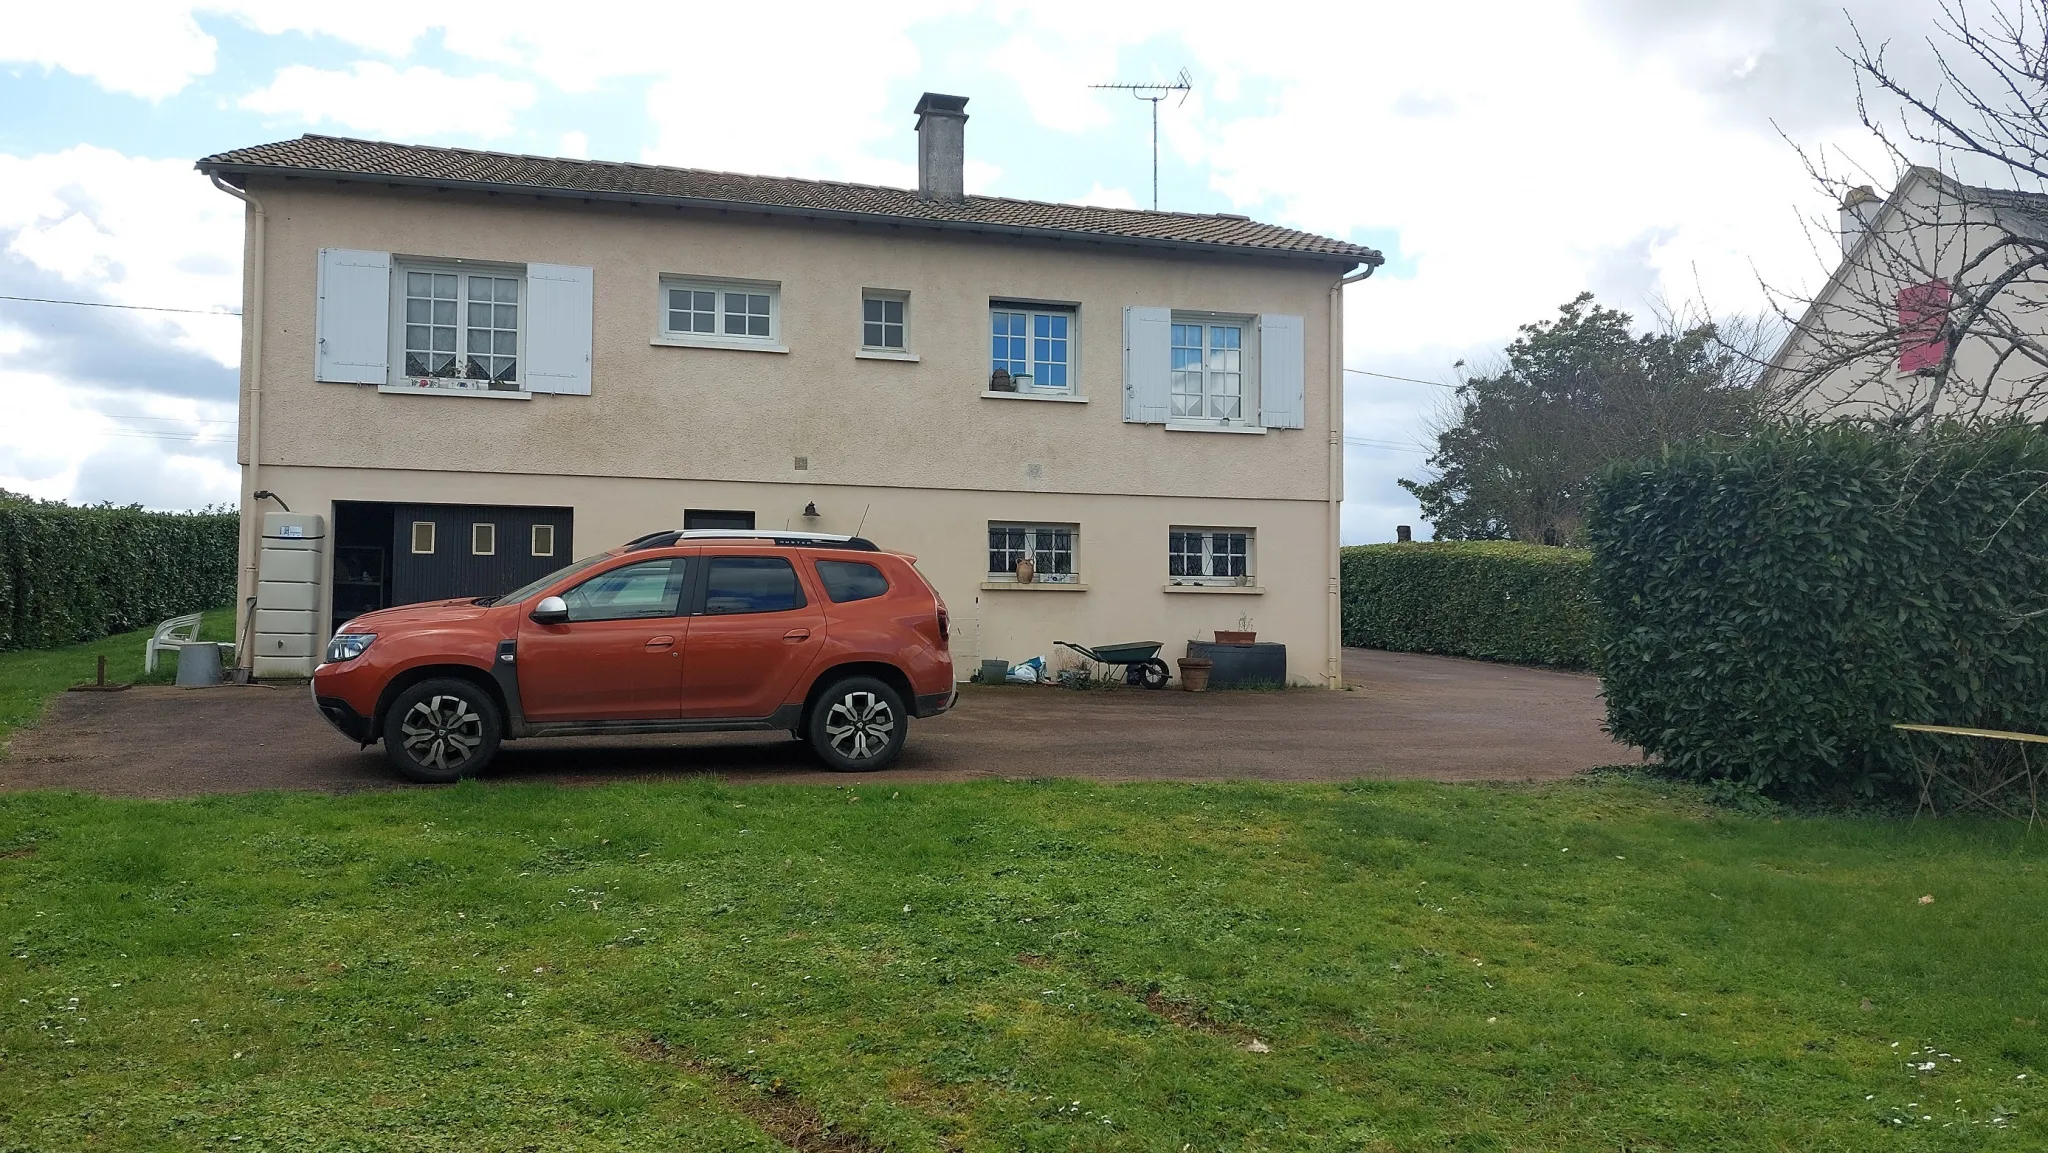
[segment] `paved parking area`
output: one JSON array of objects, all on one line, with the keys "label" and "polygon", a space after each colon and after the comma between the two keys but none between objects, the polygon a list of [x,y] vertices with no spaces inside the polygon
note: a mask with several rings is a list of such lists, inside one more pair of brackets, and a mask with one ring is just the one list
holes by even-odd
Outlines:
[{"label": "paved parking area", "polygon": [[[1047,688],[967,688],[952,714],[915,724],[903,757],[888,772],[850,776],[821,771],[801,745],[780,734],[562,739],[509,743],[485,779],[593,783],[624,779],[714,777],[736,782],[829,783],[1069,776],[1106,780],[1340,780],[1360,777],[1511,781],[1555,779],[1598,765],[1636,761],[1635,753],[1602,734],[1598,680],[1580,675],[1410,654],[1348,649],[1344,666],[1351,691],[1219,692],[1204,694],[1133,689],[1079,693]],[[384,766],[379,750],[360,751],[328,726],[301,687],[138,688],[116,694],[63,694],[38,726],[17,732],[0,766],[0,789],[57,788],[127,796],[175,796],[268,789],[344,791],[405,786]]]}]

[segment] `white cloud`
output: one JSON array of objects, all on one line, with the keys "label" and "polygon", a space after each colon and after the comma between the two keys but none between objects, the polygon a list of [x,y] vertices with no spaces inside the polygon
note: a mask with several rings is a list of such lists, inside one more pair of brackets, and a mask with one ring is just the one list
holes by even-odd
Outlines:
[{"label": "white cloud", "polygon": [[1106,187],[1097,180],[1076,202],[1083,204],[1112,208],[1135,209],[1139,206],[1132,193],[1123,187]]},{"label": "white cloud", "polygon": [[269,86],[246,95],[238,104],[244,109],[319,124],[326,122],[386,138],[407,140],[452,133],[497,138],[513,131],[515,116],[533,105],[538,94],[534,85],[487,74],[459,77],[418,65],[401,71],[378,61],[356,62],[349,71],[321,70],[295,64],[280,70]]},{"label": "white cloud", "polygon": [[586,133],[579,131],[570,131],[562,134],[558,146],[559,156],[582,159],[589,159],[589,140]]},{"label": "white cloud", "polygon": [[178,93],[197,76],[213,71],[217,44],[197,25],[190,11],[176,4],[142,0],[111,3],[40,3],[23,0],[0,7],[0,61],[26,63],[69,72],[91,80],[108,90],[156,100]]}]

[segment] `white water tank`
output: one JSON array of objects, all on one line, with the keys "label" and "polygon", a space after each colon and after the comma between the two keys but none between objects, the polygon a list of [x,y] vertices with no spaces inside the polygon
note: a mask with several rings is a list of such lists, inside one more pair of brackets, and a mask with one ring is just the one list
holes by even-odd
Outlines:
[{"label": "white water tank", "polygon": [[258,678],[310,677],[319,660],[322,635],[318,620],[325,547],[325,520],[317,515],[267,511],[263,516],[259,558],[256,621],[252,659],[253,675]]}]

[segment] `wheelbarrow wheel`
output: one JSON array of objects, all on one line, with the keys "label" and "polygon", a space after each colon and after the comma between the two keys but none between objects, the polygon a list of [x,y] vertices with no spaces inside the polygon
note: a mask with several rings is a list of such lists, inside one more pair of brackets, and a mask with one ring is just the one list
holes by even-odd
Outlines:
[{"label": "wheelbarrow wheel", "polygon": [[1139,679],[1133,683],[1141,683],[1147,689],[1165,689],[1168,685],[1170,677],[1168,668],[1164,661],[1156,658],[1133,667],[1133,672],[1137,674]]}]

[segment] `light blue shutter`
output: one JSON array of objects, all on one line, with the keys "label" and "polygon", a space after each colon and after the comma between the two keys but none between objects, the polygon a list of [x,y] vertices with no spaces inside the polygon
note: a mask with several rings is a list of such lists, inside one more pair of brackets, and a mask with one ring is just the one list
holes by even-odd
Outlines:
[{"label": "light blue shutter", "polygon": [[390,253],[342,249],[319,250],[315,380],[359,384],[383,384],[388,382],[390,345]]},{"label": "light blue shutter", "polygon": [[594,273],[590,267],[530,263],[527,269],[528,297],[524,379],[529,392],[588,395],[592,386],[592,333]]},{"label": "light blue shutter", "polygon": [[1165,423],[1168,415],[1171,363],[1171,314],[1169,308],[1149,306],[1127,306],[1125,310],[1124,391],[1124,421],[1135,423]]},{"label": "light blue shutter", "polygon": [[1259,319],[1260,365],[1260,419],[1263,426],[1269,428],[1303,428],[1305,415],[1304,328],[1302,316],[1263,313]]}]

